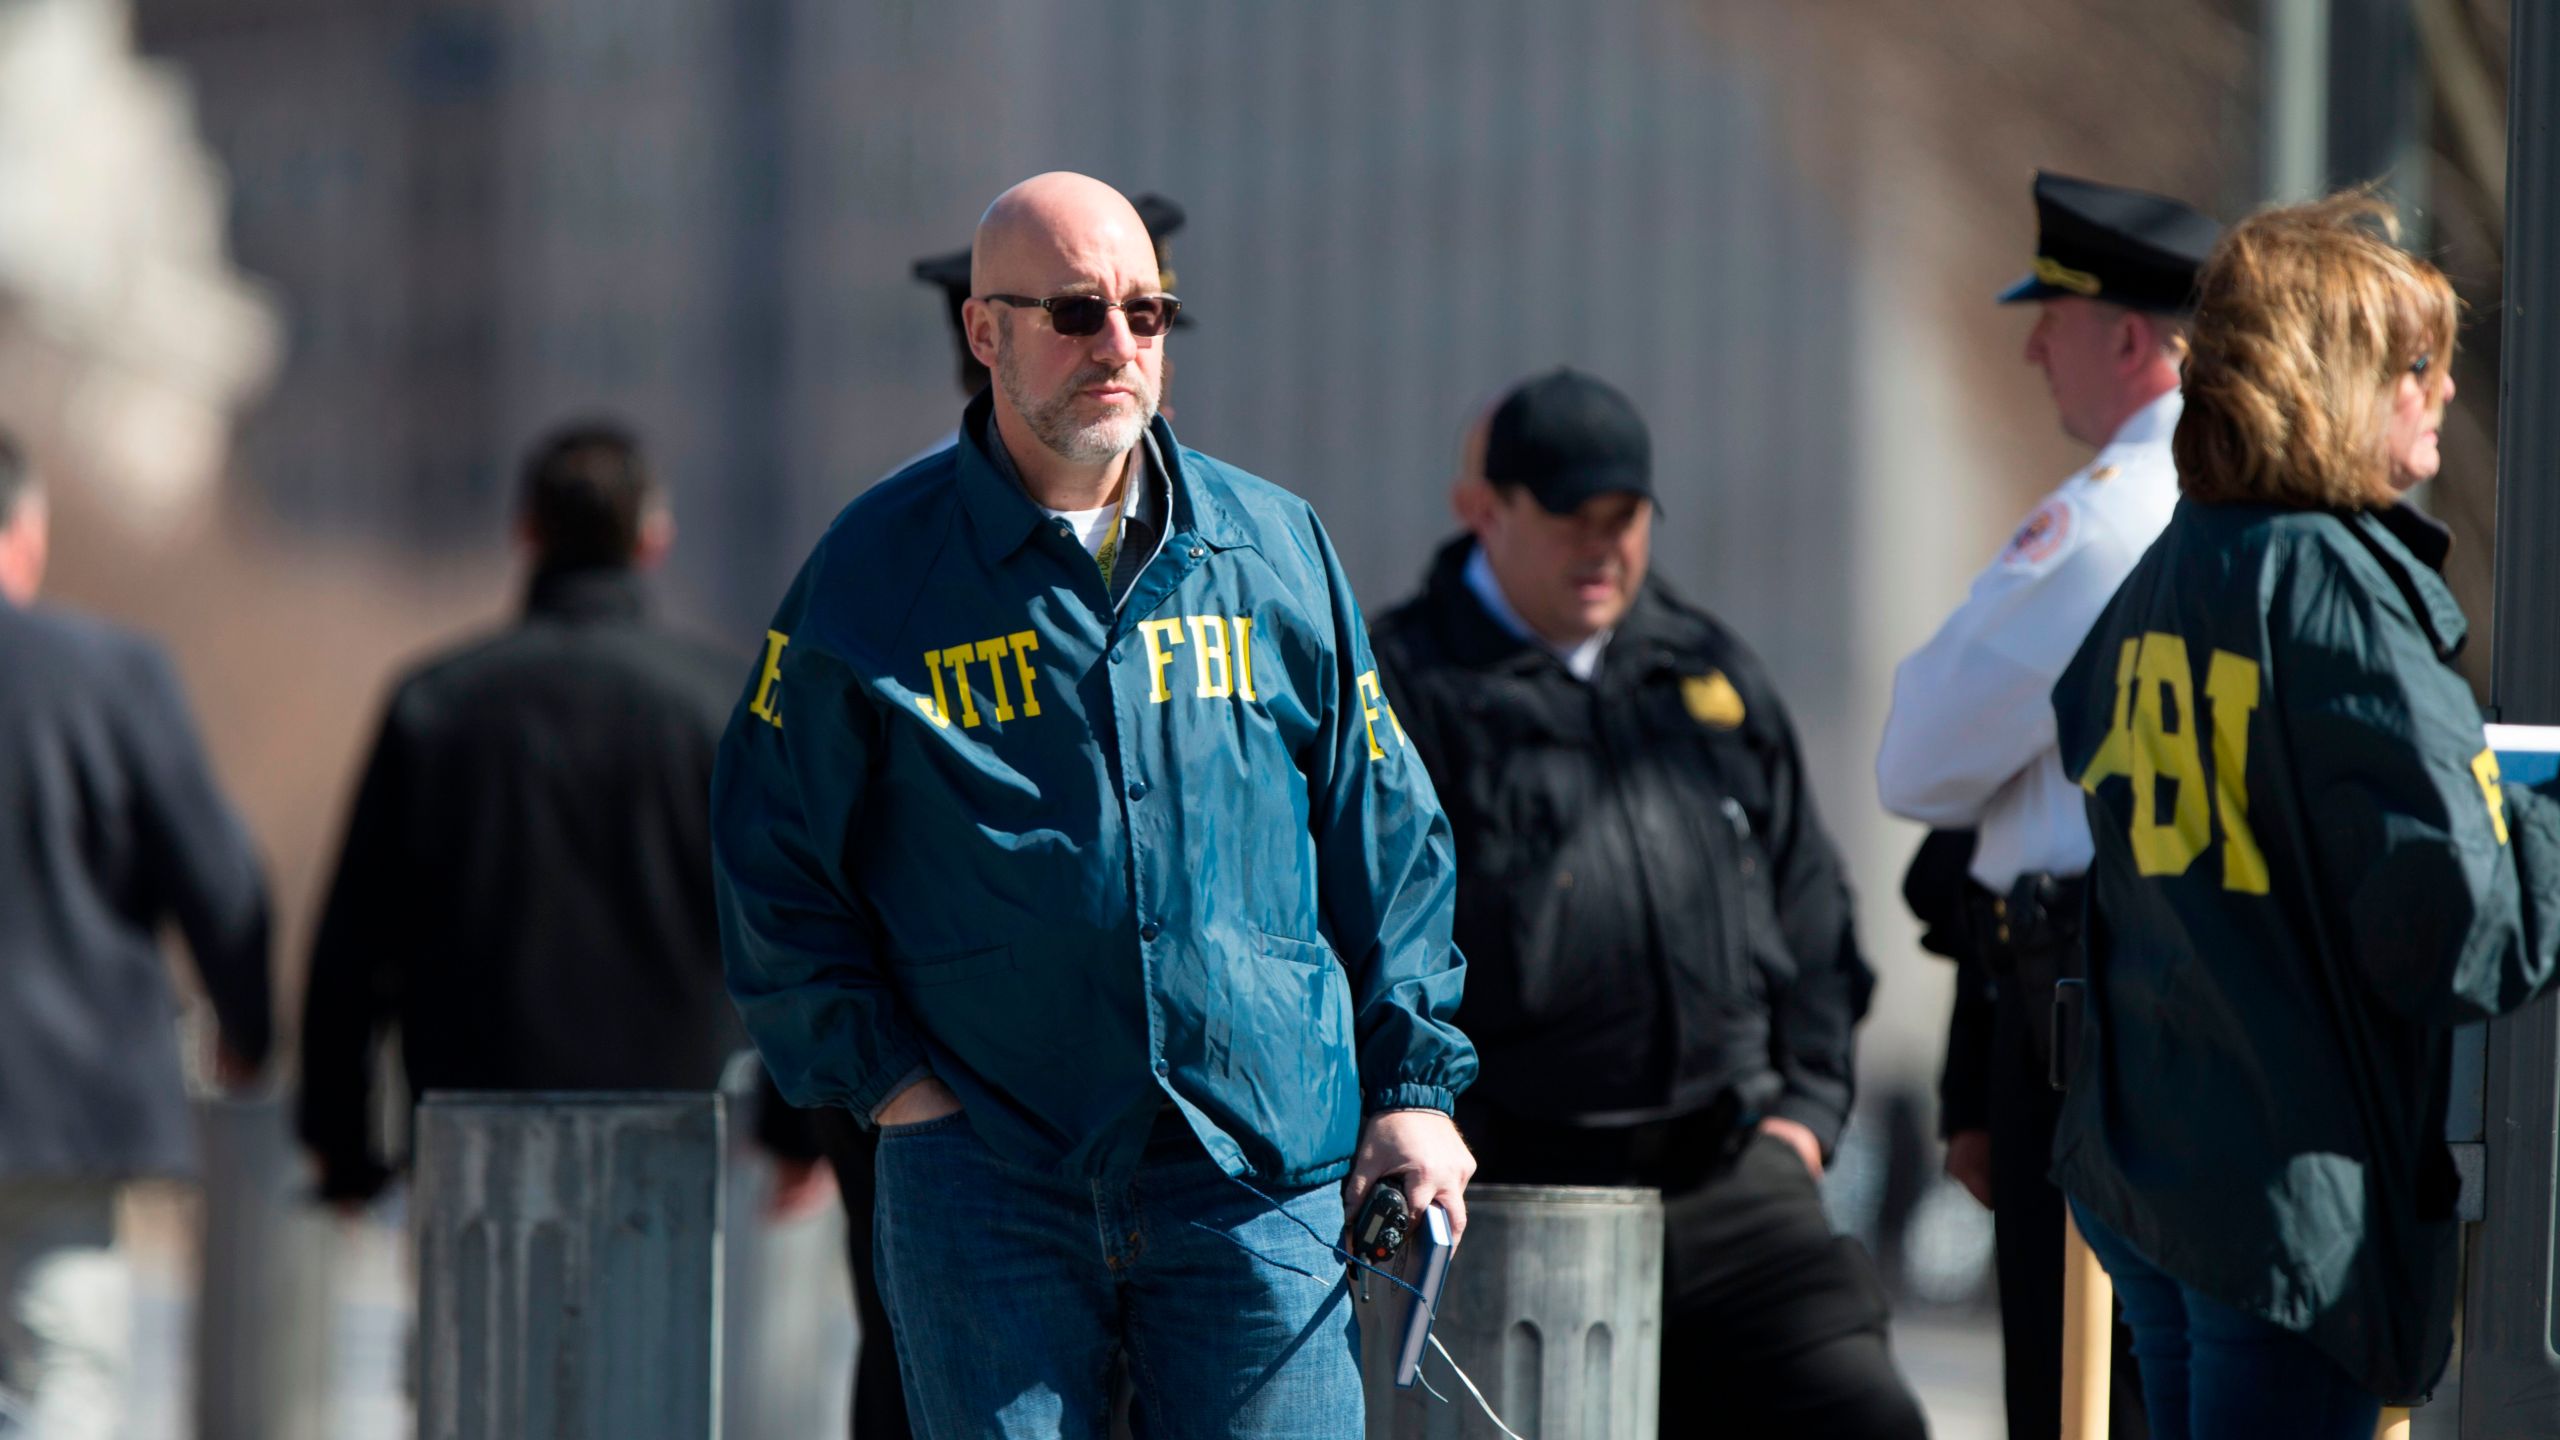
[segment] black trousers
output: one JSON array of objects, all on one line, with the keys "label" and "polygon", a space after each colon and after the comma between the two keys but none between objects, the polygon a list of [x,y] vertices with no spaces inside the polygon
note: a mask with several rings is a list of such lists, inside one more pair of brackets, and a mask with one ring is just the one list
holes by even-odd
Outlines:
[{"label": "black trousers", "polygon": [[1665,1294],[1659,1433],[1665,1437],[1721,1434],[1900,1440],[1927,1435],[1926,1419],[1889,1353],[1887,1299],[1862,1246],[1830,1231],[1813,1177],[1792,1148],[1762,1136],[1738,1149],[1682,1120],[1606,1132],[1526,1123],[1462,1106],[1460,1122],[1479,1158],[1478,1182],[1650,1186],[1663,1190],[1666,1210]]},{"label": "black trousers", "polygon": [[875,1280],[874,1224],[877,1136],[840,1109],[830,1108],[814,1112],[818,1142],[835,1172],[846,1214],[848,1257],[860,1328],[855,1370],[850,1429],[853,1440],[913,1440],[889,1320]]},{"label": "black trousers", "polygon": [[[1997,1005],[1986,1099],[1992,1150],[1997,1275],[2003,1335],[2005,1397],[2010,1440],[2053,1440],[2060,1435],[2063,1197],[2047,1178],[2060,1106],[2031,1028],[2030,1001],[2015,985],[2003,984]],[[2117,1323],[2109,1424],[2114,1440],[2148,1440],[2128,1329]]]}]

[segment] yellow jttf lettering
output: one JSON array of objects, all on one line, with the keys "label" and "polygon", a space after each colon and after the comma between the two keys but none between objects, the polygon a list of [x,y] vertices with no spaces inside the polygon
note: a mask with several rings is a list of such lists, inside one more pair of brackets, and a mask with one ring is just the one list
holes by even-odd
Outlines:
[{"label": "yellow jttf lettering", "polygon": [[783,652],[790,638],[782,632],[768,629],[765,650],[757,688],[749,707],[751,713],[780,729],[783,723],[774,704],[780,677],[779,668]]},{"label": "yellow jttf lettering", "polygon": [[1036,696],[1035,685],[1036,674],[1029,657],[1031,652],[1040,648],[1037,633],[1031,630],[1024,630],[1005,637],[1015,657],[1023,694],[1022,713],[1026,718],[1037,718],[1042,712]]},{"label": "yellow jttf lettering", "polygon": [[[945,649],[941,653],[942,664],[951,671],[956,684],[962,711],[963,728],[975,728],[981,723],[969,681],[968,663],[976,652],[972,645],[963,644]],[[940,699],[940,687],[937,681],[937,699]]]},{"label": "yellow jttf lettering", "polygon": [[1005,636],[979,641],[974,648],[974,656],[987,664],[995,703],[994,710],[996,720],[1001,723],[1015,718],[1015,711],[1010,701],[1008,687],[999,661],[1008,653],[1009,641]]},{"label": "yellow jttf lettering", "polygon": [[917,707],[939,728],[948,728],[950,722],[947,698],[940,665],[941,651],[929,650],[923,654],[923,661],[934,691],[930,700],[920,694],[916,698]]}]

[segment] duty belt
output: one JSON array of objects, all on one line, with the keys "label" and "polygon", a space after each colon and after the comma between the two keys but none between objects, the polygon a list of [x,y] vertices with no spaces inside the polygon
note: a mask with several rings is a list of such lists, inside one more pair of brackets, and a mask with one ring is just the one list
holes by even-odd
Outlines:
[{"label": "duty belt", "polygon": [[[2051,972],[2052,952],[2075,949],[2081,935],[2086,887],[2085,877],[2030,874],[2019,877],[2007,893],[1998,895],[1977,883],[1968,884],[1966,905],[1971,939],[1979,955],[1994,977],[2006,978],[2024,969]],[[2030,959],[2044,963],[2021,965]]]},{"label": "duty belt", "polygon": [[2006,894],[1995,894],[1976,882],[1967,886],[1968,927],[1973,947],[1996,984],[2002,1008],[2021,1025],[2029,1061],[2057,1091],[2064,1087],[2074,1066],[2080,1001],[2085,971],[2081,947],[2086,877],[2031,874],[2019,877]]}]

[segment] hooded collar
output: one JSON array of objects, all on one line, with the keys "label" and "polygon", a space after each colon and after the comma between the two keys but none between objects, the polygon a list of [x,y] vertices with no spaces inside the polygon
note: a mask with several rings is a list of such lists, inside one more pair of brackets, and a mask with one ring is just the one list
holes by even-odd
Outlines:
[{"label": "hooded collar", "polygon": [[528,617],[577,621],[641,619],[648,611],[647,590],[640,576],[627,566],[585,566],[538,569],[528,584],[524,610]]},{"label": "hooded collar", "polygon": [[[1047,516],[1022,488],[1009,456],[998,457],[1002,442],[994,430],[992,386],[971,400],[962,417],[956,447],[957,483],[981,561],[991,567],[1004,561],[1020,548]],[[1160,414],[1150,422],[1145,438],[1146,463],[1163,474],[1172,496],[1171,517],[1164,534],[1187,533],[1220,550],[1250,544],[1231,517],[1231,503],[1211,466],[1187,462],[1168,422]]]}]

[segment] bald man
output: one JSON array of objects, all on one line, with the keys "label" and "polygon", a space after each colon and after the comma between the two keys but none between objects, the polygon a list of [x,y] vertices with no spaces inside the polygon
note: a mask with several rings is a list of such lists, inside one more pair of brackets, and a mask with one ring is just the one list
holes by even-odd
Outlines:
[{"label": "bald man", "polygon": [[999,196],[977,231],[964,324],[995,383],[963,412],[957,441],[869,490],[830,527],[783,601],[725,737],[714,787],[715,851],[730,988],[778,1083],[797,1104],[841,1106],[879,1129],[877,1254],[913,1422],[921,1436],[1101,1436],[1122,1365],[1147,1434],[1339,1439],[1362,1428],[1354,1323],[1330,1245],[1369,1186],[1388,1176],[1462,1225],[1471,1160],[1448,1118],[1475,1054],[1452,1024],[1464,973],[1452,940],[1453,871],[1448,823],[1379,686],[1362,619],[1326,532],[1303,500],[1178,443],[1158,412],[1172,314],[1140,218],[1115,190],[1082,176],[1049,173]]}]

